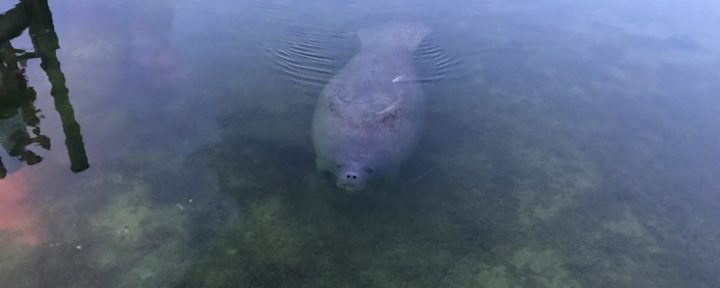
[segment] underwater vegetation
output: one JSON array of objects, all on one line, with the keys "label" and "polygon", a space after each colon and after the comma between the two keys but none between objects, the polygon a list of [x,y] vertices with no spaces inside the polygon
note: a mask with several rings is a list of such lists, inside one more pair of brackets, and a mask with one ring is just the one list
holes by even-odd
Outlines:
[{"label": "underwater vegetation", "polygon": [[[717,159],[720,136],[716,135],[720,65],[717,48],[710,39],[689,32],[689,36],[599,5],[595,9],[551,1],[567,14],[523,3],[495,2],[457,12],[458,18],[432,23],[436,40],[457,64],[443,80],[423,83],[428,103],[426,128],[416,152],[396,182],[354,196],[339,192],[331,181],[316,173],[309,134],[312,111],[320,87],[302,87],[278,73],[271,60],[257,61],[269,53],[256,43],[273,38],[237,28],[232,19],[247,17],[251,10],[229,9],[209,20],[216,34],[204,35],[204,26],[188,28],[171,52],[170,41],[153,46],[151,55],[177,55],[176,64],[187,66],[185,83],[174,86],[147,76],[157,72],[155,62],[123,57],[145,50],[128,48],[164,32],[170,0],[152,10],[135,9],[131,17],[103,26],[83,25],[103,32],[150,14],[159,28],[141,36],[119,33],[88,40],[69,32],[76,43],[68,54],[67,80],[84,101],[74,102],[94,167],[80,174],[69,174],[65,154],[18,171],[1,180],[0,208],[20,209],[7,218],[0,210],[0,228],[20,224],[22,234],[0,231],[0,286],[19,287],[534,287],[715,287],[720,281],[720,241]],[[73,75],[102,74],[99,81],[73,82]],[[337,37],[337,47],[356,47],[351,37]],[[80,67],[104,64],[118,70],[86,71]],[[226,55],[207,53],[199,43],[211,43]],[[24,235],[39,244],[10,243],[17,235]],[[121,90],[123,102],[107,95],[115,89]],[[337,27],[342,19],[326,20]],[[652,10],[661,20],[668,15]]]}]

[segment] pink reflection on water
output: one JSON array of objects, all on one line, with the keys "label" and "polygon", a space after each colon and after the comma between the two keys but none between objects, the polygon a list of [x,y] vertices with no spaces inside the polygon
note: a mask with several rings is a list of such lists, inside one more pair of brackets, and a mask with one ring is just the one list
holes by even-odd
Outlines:
[{"label": "pink reflection on water", "polygon": [[27,181],[24,171],[20,170],[7,176],[5,179],[0,180],[0,233],[11,236],[9,238],[12,242],[36,246],[42,242],[42,234],[38,225],[38,217],[30,202],[26,200],[28,192]]}]

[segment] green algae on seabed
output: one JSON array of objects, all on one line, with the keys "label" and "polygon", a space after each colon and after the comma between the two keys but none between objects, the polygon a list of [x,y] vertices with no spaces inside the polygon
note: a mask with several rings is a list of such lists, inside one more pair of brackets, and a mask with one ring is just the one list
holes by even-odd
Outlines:
[{"label": "green algae on seabed", "polygon": [[[87,285],[102,285],[113,282],[112,287],[161,287],[166,284],[168,279],[177,278],[187,264],[186,259],[189,208],[180,209],[177,205],[170,203],[162,205],[150,200],[153,187],[147,182],[117,173],[110,173],[78,188],[88,191],[102,191],[104,196],[89,194],[89,199],[82,199],[69,200],[51,213],[64,214],[54,219],[55,224],[67,225],[66,229],[59,230],[53,238],[59,247],[47,249],[60,249],[64,246],[72,246],[76,263],[93,269],[77,275],[78,280],[63,284],[69,287],[83,287]],[[67,209],[84,210],[83,216],[64,213]],[[83,223],[80,236],[78,229],[79,223]],[[88,209],[87,205],[97,206]]]},{"label": "green algae on seabed", "polygon": [[524,225],[530,225],[536,221],[547,221],[560,213],[562,209],[567,209],[573,207],[580,196],[598,191],[599,176],[591,161],[571,145],[564,145],[562,156],[551,152],[544,152],[539,148],[524,147],[515,152],[520,159],[525,159],[525,163],[518,159],[518,165],[524,166],[531,170],[530,174],[533,178],[519,180],[517,195],[520,201],[520,222]]},{"label": "green algae on seabed", "polygon": [[612,221],[604,224],[604,227],[611,231],[611,232],[620,234],[632,238],[639,239],[648,238],[647,234],[646,229],[640,222],[637,216],[626,210],[621,220],[616,221]]},{"label": "green algae on seabed", "polygon": [[24,269],[31,266],[33,262],[37,260],[40,255],[38,253],[37,248],[38,247],[20,244],[13,244],[12,239],[7,239],[0,234],[0,258],[0,279],[3,279],[2,283],[13,283],[13,288],[25,288],[38,287],[36,277],[28,277],[28,272]]},{"label": "green algae on seabed", "polygon": [[[26,287],[46,287],[51,284],[66,287],[167,287],[180,278],[188,263],[190,251],[188,243],[197,225],[197,211],[208,202],[201,198],[188,202],[187,198],[181,202],[157,201],[162,194],[160,187],[168,187],[163,181],[182,181],[178,179],[162,178],[158,181],[151,179],[164,171],[179,169],[173,161],[162,161],[157,157],[147,157],[134,163],[145,168],[140,174],[137,169],[117,167],[104,167],[102,175],[90,170],[92,180],[79,182],[65,181],[55,181],[53,187],[33,187],[46,192],[48,201],[44,207],[48,230],[46,244],[38,248],[38,253],[48,259],[42,263],[49,273],[30,278],[37,279],[37,283]],[[17,265],[17,269],[31,270],[38,260],[31,257],[23,265]],[[202,223],[207,227],[213,223]]]},{"label": "green algae on seabed", "polygon": [[512,278],[507,271],[508,269],[504,266],[483,266],[481,272],[476,276],[476,280],[473,286],[483,287],[504,288],[511,288],[520,287],[512,280]]},{"label": "green algae on seabed", "polygon": [[523,275],[526,282],[522,287],[548,287],[557,288],[561,287],[570,288],[580,288],[582,287],[571,275],[565,268],[561,258],[557,254],[550,250],[536,251],[525,248],[514,253],[511,261],[514,268],[520,270],[519,274]]},{"label": "green algae on seabed", "polygon": [[169,204],[164,207],[152,204],[147,197],[149,187],[145,184],[134,181],[123,181],[131,186],[129,191],[114,196],[107,207],[91,217],[90,223],[93,236],[104,241],[99,241],[85,253],[91,253],[94,264],[101,270],[106,270],[122,268],[126,271],[117,287],[146,287],[163,285],[168,277],[176,279],[187,264],[183,254],[184,242],[188,239],[187,230],[187,212],[179,206]]},{"label": "green algae on seabed", "polygon": [[493,265],[485,264],[474,265],[473,269],[454,274],[457,278],[462,280],[456,282],[452,287],[481,287],[504,288],[539,287],[556,288],[580,288],[584,287],[579,282],[572,278],[571,273],[567,271],[561,257],[550,250],[534,250],[527,248],[523,248],[513,252],[507,259],[504,259]]}]

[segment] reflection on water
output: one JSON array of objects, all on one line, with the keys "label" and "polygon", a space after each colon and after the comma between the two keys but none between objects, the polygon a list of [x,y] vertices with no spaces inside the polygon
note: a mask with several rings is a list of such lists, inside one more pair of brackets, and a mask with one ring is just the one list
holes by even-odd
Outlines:
[{"label": "reflection on water", "polygon": [[[0,18],[0,37],[0,143],[2,151],[0,161],[0,179],[4,178],[0,184],[0,233],[3,243],[37,246],[44,241],[41,231],[39,208],[30,201],[32,175],[23,169],[23,165],[35,165],[44,159],[33,150],[37,147],[47,150],[51,149],[51,139],[41,131],[41,112],[35,105],[38,95],[33,87],[29,85],[25,71],[29,59],[41,58],[41,66],[52,86],[50,96],[54,98],[54,105],[61,118],[72,171],[79,172],[89,167],[79,126],[75,119],[64,78],[55,52],[59,47],[47,1],[21,1],[17,6],[5,12],[4,17]],[[20,35],[26,29],[32,40],[34,51],[28,52],[13,47],[12,39]]]},{"label": "reflection on water", "polygon": [[[7,175],[0,182],[0,287],[641,287],[717,287],[720,267],[720,196],[719,134],[720,44],[718,4],[645,0],[574,3],[560,0],[526,1],[394,1],[332,1],[75,0],[50,2],[53,16],[32,20],[30,14],[50,16],[43,1],[27,1],[0,17],[3,38],[1,102],[0,138]],[[414,57],[427,99],[427,122],[416,153],[395,181],[361,195],[344,195],[315,171],[309,133],[315,98],[328,80],[360,49],[355,30],[386,20],[410,20],[423,22],[433,30]],[[92,159],[92,169],[74,174],[88,163]]]},{"label": "reflection on water", "polygon": [[28,191],[27,180],[24,173],[21,171],[11,175],[5,179],[0,187],[0,231],[4,232],[0,238],[4,242],[9,241],[32,245],[37,245],[42,242],[42,237],[38,221],[38,216],[31,205],[25,201]]},{"label": "reflection on water", "polygon": [[[41,134],[38,115],[40,111],[32,105],[37,95],[33,88],[29,87],[20,60],[24,63],[31,58],[40,58],[42,67],[52,86],[51,95],[54,99],[55,108],[60,115],[65,136],[65,142],[73,171],[79,172],[89,168],[88,160],[86,155],[79,124],[75,120],[74,112],[68,96],[68,90],[65,84],[65,79],[55,52],[59,47],[53,24],[51,11],[46,1],[24,1],[5,13],[5,17],[1,18],[4,29],[0,35],[0,94],[0,109],[7,129],[3,131],[3,147],[11,157],[16,157],[29,166],[39,162],[43,159],[27,147],[36,144],[45,149],[50,149],[50,138]],[[29,52],[15,49],[9,41],[27,28],[35,51]],[[0,178],[5,176],[7,172],[0,159]],[[26,125],[12,125],[13,121],[17,124],[20,118]]]}]

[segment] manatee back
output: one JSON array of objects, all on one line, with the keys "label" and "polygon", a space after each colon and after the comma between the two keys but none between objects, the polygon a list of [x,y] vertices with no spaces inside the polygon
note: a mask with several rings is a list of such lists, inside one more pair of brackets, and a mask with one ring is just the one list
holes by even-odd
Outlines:
[{"label": "manatee back", "polygon": [[384,47],[401,46],[410,51],[415,51],[422,40],[430,33],[430,30],[425,24],[409,22],[411,23],[387,23],[369,27],[358,31],[358,36],[363,47]]},{"label": "manatee back", "polygon": [[371,162],[375,168],[396,166],[405,159],[415,146],[424,120],[424,98],[420,84],[416,81],[412,53],[429,31],[424,25],[413,23],[376,25],[359,31],[358,35],[362,43],[362,49],[326,86],[317,102],[313,123],[313,140],[318,158],[318,169],[323,170],[333,170],[334,163],[351,162]]}]

